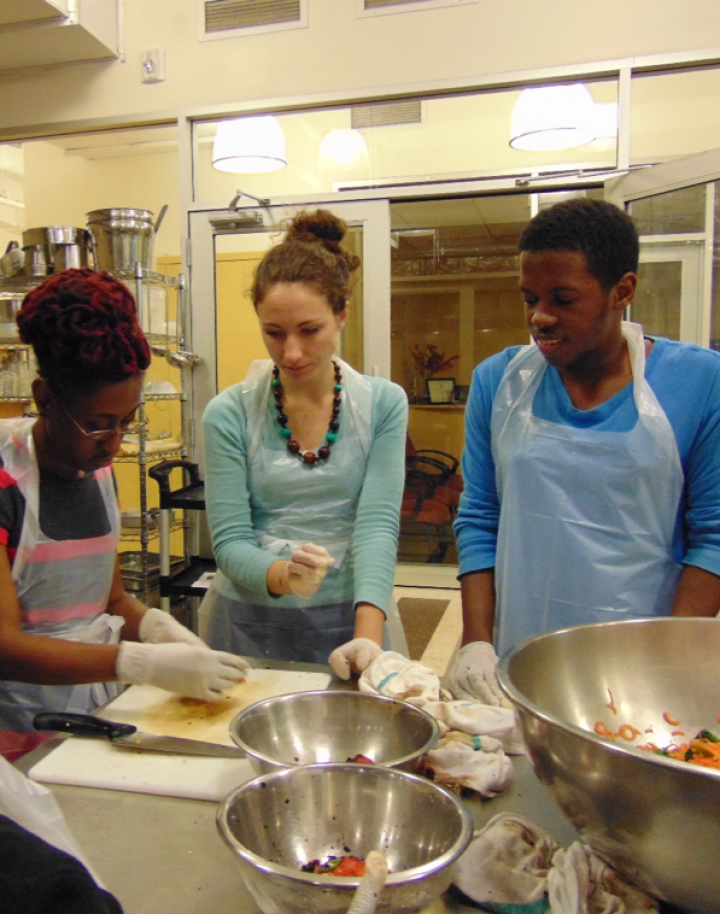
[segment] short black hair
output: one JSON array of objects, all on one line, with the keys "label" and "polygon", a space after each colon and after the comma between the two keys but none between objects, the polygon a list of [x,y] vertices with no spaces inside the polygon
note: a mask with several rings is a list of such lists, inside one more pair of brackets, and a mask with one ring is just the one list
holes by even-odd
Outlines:
[{"label": "short black hair", "polygon": [[538,213],[525,228],[519,240],[519,251],[574,251],[585,255],[589,272],[598,280],[607,292],[628,272],[637,273],[639,257],[639,239],[636,227],[630,216],[617,206],[606,201],[583,198],[574,198],[556,204]]}]

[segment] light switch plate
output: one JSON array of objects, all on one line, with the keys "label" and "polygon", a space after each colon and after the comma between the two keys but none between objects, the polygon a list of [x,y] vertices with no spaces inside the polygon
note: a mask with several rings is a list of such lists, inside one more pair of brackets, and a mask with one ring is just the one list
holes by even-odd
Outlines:
[{"label": "light switch plate", "polygon": [[159,82],[165,80],[165,57],[163,48],[144,51],[142,54],[142,81],[147,83]]}]

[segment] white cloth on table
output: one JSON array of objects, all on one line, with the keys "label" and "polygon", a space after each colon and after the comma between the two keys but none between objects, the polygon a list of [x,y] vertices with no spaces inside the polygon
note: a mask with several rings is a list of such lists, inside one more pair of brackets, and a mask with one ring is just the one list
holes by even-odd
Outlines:
[{"label": "white cloth on table", "polygon": [[376,658],[359,677],[359,690],[384,695],[406,701],[418,707],[424,708],[427,703],[442,701],[448,695],[441,689],[440,680],[434,671],[418,662],[412,661],[400,654],[392,651],[385,651]]},{"label": "white cloth on table", "polygon": [[512,904],[514,914],[542,914],[547,911],[557,914],[637,914],[660,911],[657,901],[630,884],[595,854],[589,846],[576,841],[567,849],[562,848],[550,835],[530,820],[519,815],[502,813],[495,816],[480,830],[458,862],[454,883],[463,893],[484,908],[498,913],[507,912]]},{"label": "white cloth on table", "polygon": [[452,789],[463,788],[472,789],[483,797],[490,798],[506,790],[512,780],[513,770],[512,760],[503,752],[501,742],[491,737],[477,738],[477,745],[469,744],[455,740],[447,742],[426,753],[424,757],[424,762],[432,768],[434,782]]},{"label": "white cloth on table", "polygon": [[471,789],[485,797],[492,797],[508,788],[513,773],[512,761],[505,754],[506,746],[514,746],[515,718],[513,710],[466,701],[455,701],[441,686],[439,677],[432,669],[393,652],[383,652],[362,673],[359,680],[359,690],[404,700],[432,715],[438,722],[441,738],[436,747],[424,755],[423,763],[438,783],[451,789]]},{"label": "white cloth on table", "polygon": [[504,750],[510,754],[525,754],[525,748],[518,730],[514,711],[508,708],[486,705],[465,700],[452,700],[443,702],[429,702],[423,705],[423,709],[434,716],[438,721],[443,732],[448,730],[464,732],[472,736],[492,736],[500,740]]}]

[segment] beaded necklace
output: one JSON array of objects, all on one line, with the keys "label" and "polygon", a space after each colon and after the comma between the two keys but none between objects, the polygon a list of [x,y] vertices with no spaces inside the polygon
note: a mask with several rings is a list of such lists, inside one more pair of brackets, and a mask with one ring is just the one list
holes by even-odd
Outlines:
[{"label": "beaded necklace", "polygon": [[286,442],[287,450],[292,454],[296,455],[306,464],[311,466],[322,460],[329,459],[332,444],[336,441],[337,435],[340,425],[339,417],[342,397],[342,374],[339,364],[333,360],[334,375],[335,379],[334,388],[332,413],[326,434],[326,443],[318,449],[317,454],[309,450],[302,453],[298,442],[292,438],[292,430],[287,426],[288,418],[283,409],[283,390],[277,366],[273,366],[271,386],[275,400],[275,406],[278,413],[277,422],[280,427],[280,435]]}]

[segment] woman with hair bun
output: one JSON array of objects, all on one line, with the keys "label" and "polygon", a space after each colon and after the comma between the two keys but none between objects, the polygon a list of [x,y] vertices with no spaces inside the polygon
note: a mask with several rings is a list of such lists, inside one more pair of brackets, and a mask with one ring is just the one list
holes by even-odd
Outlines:
[{"label": "woman with hair bun", "polygon": [[250,657],[328,663],[342,679],[361,671],[380,653],[386,616],[393,611],[392,594],[404,473],[407,402],[403,389],[384,379],[361,375],[334,354],[348,315],[351,277],[361,260],[340,245],[348,226],[331,212],[301,212],[291,224],[283,241],[268,251],[256,269],[251,295],[270,360],[248,379],[225,390],[211,401],[204,414],[206,508],[218,570],[200,613],[208,622],[208,644]]},{"label": "woman with hair bun", "polygon": [[0,753],[12,760],[44,739],[33,730],[33,716],[40,711],[68,711],[86,713],[113,697],[116,682],[149,683],[187,696],[208,699],[243,678],[247,664],[235,655],[216,653],[167,613],[146,606],[124,590],[117,555],[120,525],[116,491],[111,465],[139,405],[144,372],[150,361],[150,352],[137,319],[135,301],[127,288],[109,274],[74,268],[49,277],[26,296],[17,318],[21,341],[33,347],[39,376],[33,381],[33,395],[40,417],[0,420]]}]

